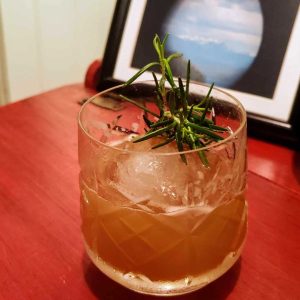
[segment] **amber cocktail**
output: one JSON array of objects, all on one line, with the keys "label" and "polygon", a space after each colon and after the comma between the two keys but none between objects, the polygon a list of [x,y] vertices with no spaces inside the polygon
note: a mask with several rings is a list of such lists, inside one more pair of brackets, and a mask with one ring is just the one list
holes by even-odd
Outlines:
[{"label": "amber cocktail", "polygon": [[[240,103],[232,96],[216,88],[212,91],[215,122],[219,125],[230,129],[230,133],[226,135],[222,141],[211,143],[204,149],[209,165],[205,166],[195,150],[185,150],[186,165],[173,142],[154,150],[150,148],[161,141],[160,137],[137,143],[132,143],[132,137],[144,133],[143,111],[129,103],[120,102],[118,94],[128,94],[149,107],[153,107],[152,98],[156,95],[150,82],[133,84],[129,89],[120,86],[101,93],[92,98],[83,106],[79,116],[79,150],[82,230],[87,253],[96,266],[109,277],[127,288],[143,293],[157,295],[174,295],[186,293],[201,288],[225,273],[239,258],[245,239],[247,228],[247,203],[245,199],[246,173],[246,114]],[[190,87],[191,99],[198,99],[207,93],[208,86],[193,83]],[[109,109],[95,105],[99,98]]]}]

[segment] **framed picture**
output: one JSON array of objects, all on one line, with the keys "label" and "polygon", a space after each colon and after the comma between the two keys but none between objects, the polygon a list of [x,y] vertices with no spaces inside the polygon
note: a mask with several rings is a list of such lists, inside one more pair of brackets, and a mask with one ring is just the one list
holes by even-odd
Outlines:
[{"label": "framed picture", "polygon": [[[300,149],[300,104],[299,89],[300,67],[300,9],[299,0],[241,0],[237,1],[225,0],[206,1],[202,0],[118,0],[116,6],[101,71],[98,75],[98,89],[102,90],[118,83],[124,82],[150,61],[156,60],[156,54],[152,46],[152,39],[156,33],[162,38],[169,33],[166,51],[170,53],[181,52],[183,56],[172,63],[173,75],[184,77],[187,61],[191,59],[191,79],[211,84],[212,83],[237,97],[247,109],[249,134]],[[140,79],[152,79],[151,72],[145,72]]]}]

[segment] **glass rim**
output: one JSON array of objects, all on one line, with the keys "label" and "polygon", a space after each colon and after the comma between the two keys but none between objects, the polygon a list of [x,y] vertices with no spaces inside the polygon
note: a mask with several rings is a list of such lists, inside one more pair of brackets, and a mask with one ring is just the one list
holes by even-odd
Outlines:
[{"label": "glass rim", "polygon": [[[185,154],[193,153],[195,152],[213,149],[225,144],[235,138],[236,135],[246,126],[247,116],[246,110],[240,101],[236,97],[229,93],[219,88],[214,86],[212,90],[215,90],[223,94],[232,99],[240,110],[242,114],[242,118],[238,128],[234,131],[227,137],[222,140],[208,145],[204,147],[195,149],[182,151],[164,152],[160,152],[159,150],[155,150],[155,152],[151,152],[151,154],[159,156],[167,156]],[[102,142],[97,139],[86,130],[81,120],[82,114],[84,110],[93,100],[95,98],[101,95],[123,87],[123,83],[104,90],[103,90],[88,98],[84,104],[81,107],[78,113],[77,119],[78,125],[80,129],[86,136],[98,144],[112,150],[117,151],[124,153],[130,153],[134,154],[141,153],[139,154],[148,153],[149,155],[149,151],[139,151],[123,149]],[[191,79],[190,83],[195,85],[202,86],[209,88],[211,86],[205,83],[193,81]],[[154,83],[154,80],[144,80],[142,81],[137,81],[131,84],[131,85],[151,83]]]}]

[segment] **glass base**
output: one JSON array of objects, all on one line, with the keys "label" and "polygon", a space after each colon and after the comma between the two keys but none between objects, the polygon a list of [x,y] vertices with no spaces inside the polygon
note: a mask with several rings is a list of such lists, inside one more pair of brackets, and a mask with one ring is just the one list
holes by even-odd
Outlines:
[{"label": "glass base", "polygon": [[220,265],[206,273],[198,276],[188,276],[180,280],[172,281],[153,281],[141,274],[136,274],[129,272],[124,273],[114,268],[99,257],[95,255],[86,243],[84,243],[88,255],[92,261],[97,267],[100,270],[111,279],[129,289],[139,293],[157,296],[173,296],[185,294],[198,290],[219,278],[231,268],[240,257],[243,247],[244,242],[238,251],[230,253],[227,256]]}]

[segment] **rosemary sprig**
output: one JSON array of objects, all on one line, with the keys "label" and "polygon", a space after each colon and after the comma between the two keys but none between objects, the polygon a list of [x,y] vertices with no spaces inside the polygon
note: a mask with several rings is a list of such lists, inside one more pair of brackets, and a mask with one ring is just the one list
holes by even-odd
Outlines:
[{"label": "rosemary sprig", "polygon": [[[160,65],[161,77],[159,81],[153,71],[152,74],[155,82],[156,100],[156,104],[159,110],[159,114],[155,113],[143,105],[122,95],[120,97],[144,110],[145,113],[143,117],[148,129],[144,135],[133,139],[134,143],[141,142],[156,136],[161,136],[165,138],[164,141],[152,147],[153,149],[158,148],[175,141],[179,152],[184,152],[186,145],[190,150],[199,149],[198,154],[204,166],[208,167],[209,163],[204,150],[200,150],[212,142],[218,142],[224,138],[218,133],[228,132],[230,129],[219,126],[215,124],[215,116],[213,108],[211,108],[211,94],[214,84],[211,85],[207,94],[198,104],[189,105],[190,64],[189,60],[187,64],[186,83],[179,77],[176,84],[170,65],[171,61],[181,56],[178,52],[165,57],[165,46],[169,35],[165,36],[162,42],[156,34],[153,40],[153,45],[158,57],[158,61],[151,62],[145,66],[126,82],[123,84],[126,86],[134,82],[141,74],[155,66]],[[187,164],[187,160],[184,153],[180,153],[182,161]],[[158,120],[149,120],[147,116],[148,112]],[[211,111],[212,120],[207,117]],[[166,88],[166,82],[170,84],[170,88]]]}]

